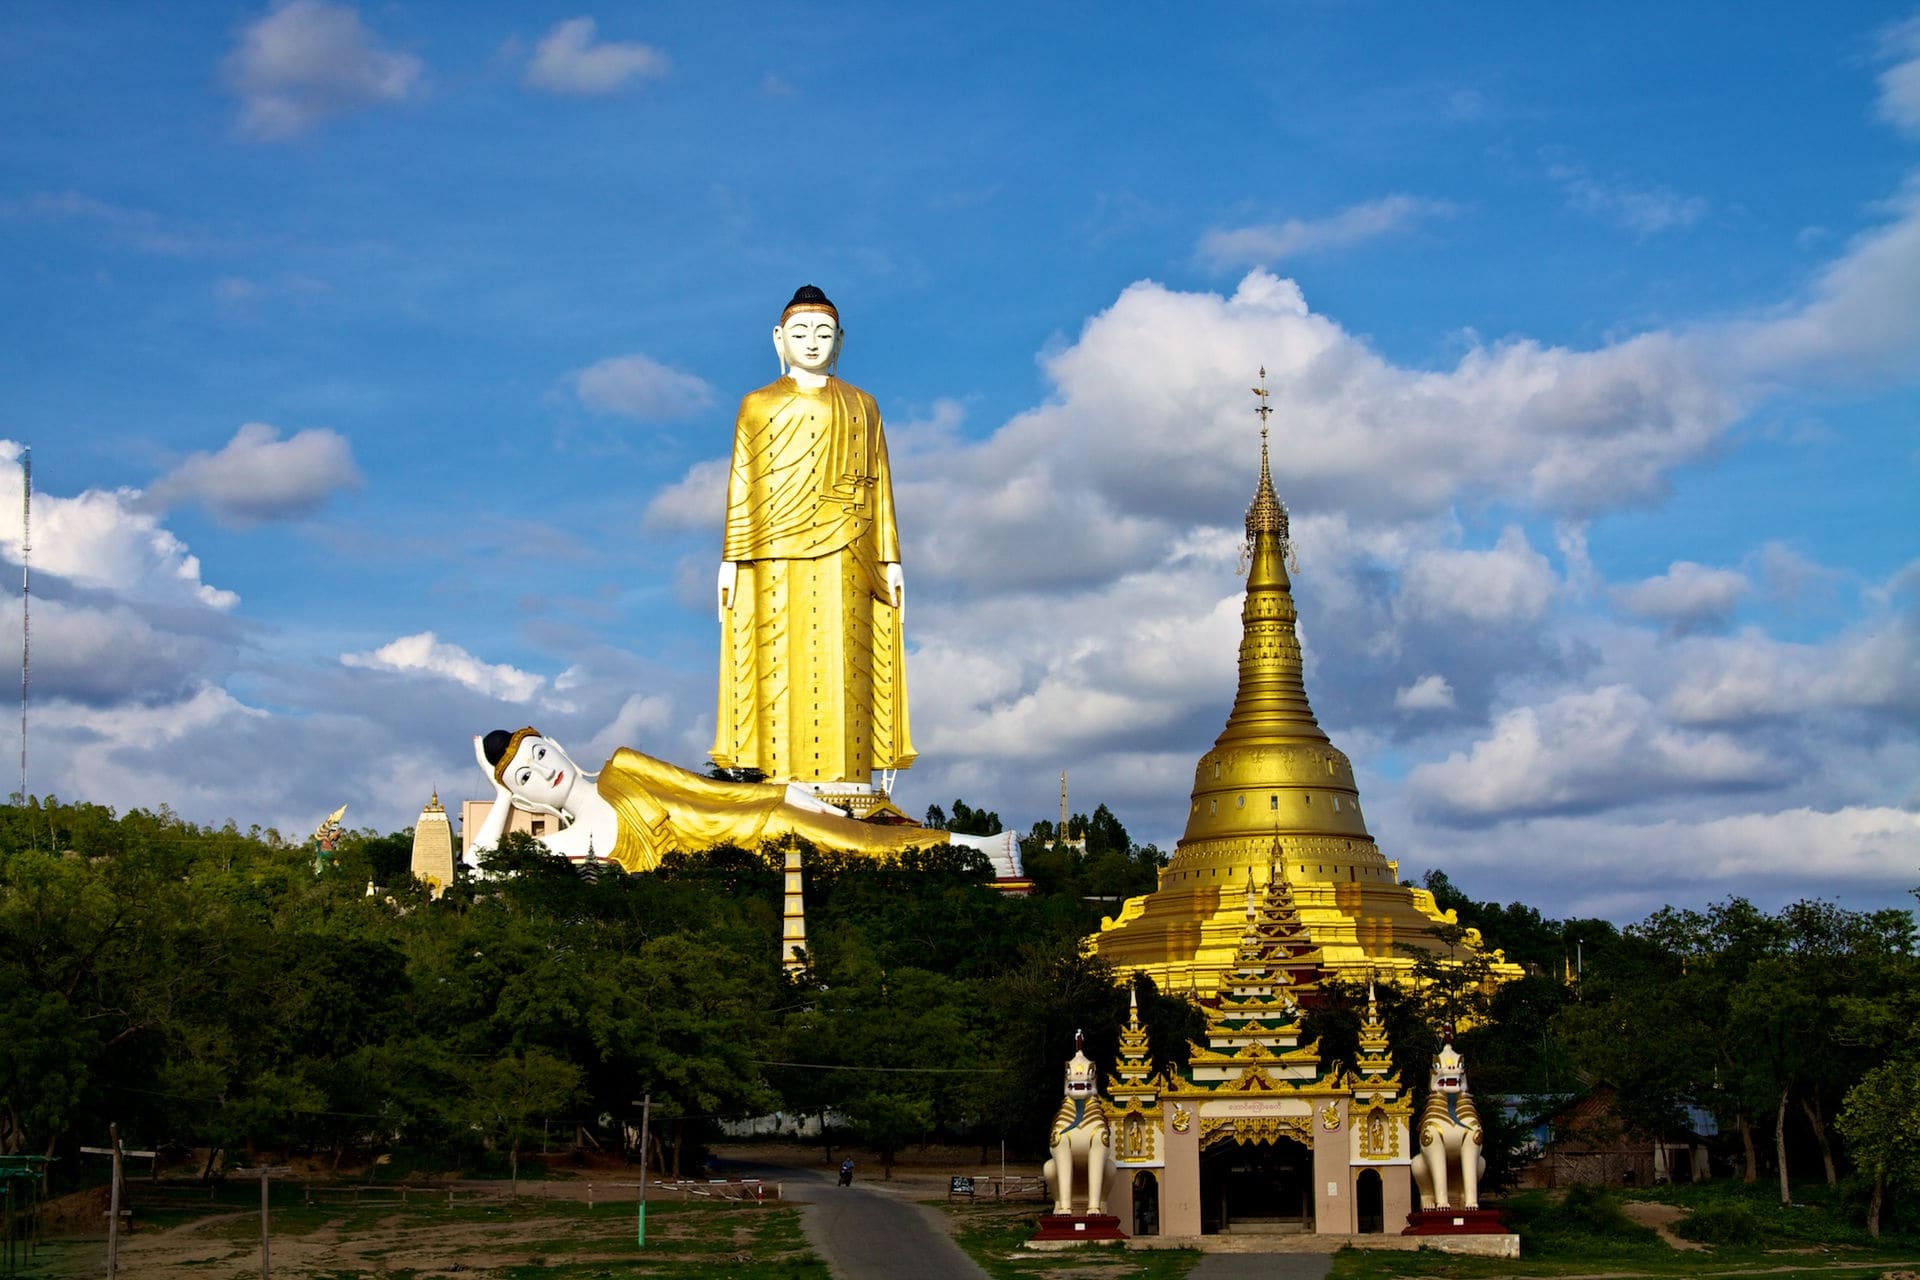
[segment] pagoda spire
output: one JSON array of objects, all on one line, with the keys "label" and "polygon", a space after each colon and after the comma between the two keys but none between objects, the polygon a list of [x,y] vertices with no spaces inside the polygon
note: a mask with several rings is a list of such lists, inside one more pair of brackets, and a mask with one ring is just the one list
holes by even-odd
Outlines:
[{"label": "pagoda spire", "polygon": [[1260,468],[1256,491],[1245,517],[1248,565],[1247,588],[1242,614],[1243,636],[1239,652],[1239,682],[1236,700],[1215,748],[1246,742],[1329,741],[1315,718],[1306,696],[1295,608],[1286,563],[1290,547],[1289,515],[1275,492],[1271,473],[1268,417],[1272,412],[1262,367],[1259,387],[1254,388],[1261,431]]},{"label": "pagoda spire", "polygon": [[1246,514],[1245,526],[1249,550],[1253,547],[1258,535],[1263,533],[1275,535],[1284,554],[1289,542],[1289,523],[1287,510],[1277,497],[1272,481],[1269,457],[1269,427],[1267,419],[1273,411],[1268,401],[1270,393],[1265,386],[1265,371],[1263,365],[1259,370],[1260,384],[1252,390],[1258,399],[1256,413],[1261,421],[1261,452],[1259,477],[1255,497]]},{"label": "pagoda spire", "polygon": [[[1103,921],[1093,949],[1121,970],[1142,969],[1169,990],[1183,985],[1208,997],[1229,993],[1261,958],[1243,955],[1251,923],[1260,922],[1259,939],[1299,928],[1304,946],[1277,948],[1277,985],[1292,988],[1334,977],[1348,982],[1376,967],[1398,978],[1414,978],[1409,947],[1433,955],[1444,917],[1430,893],[1399,884],[1397,865],[1383,856],[1366,827],[1352,763],[1318,724],[1306,692],[1296,608],[1290,578],[1290,515],[1275,489],[1270,426],[1271,398],[1263,368],[1253,392],[1260,437],[1258,478],[1246,516],[1245,584],[1236,694],[1222,730],[1196,763],[1183,833],[1152,894],[1126,901],[1118,914]],[[1495,954],[1502,981],[1519,971]],[[1263,908],[1257,899],[1263,881],[1273,902]]]}]

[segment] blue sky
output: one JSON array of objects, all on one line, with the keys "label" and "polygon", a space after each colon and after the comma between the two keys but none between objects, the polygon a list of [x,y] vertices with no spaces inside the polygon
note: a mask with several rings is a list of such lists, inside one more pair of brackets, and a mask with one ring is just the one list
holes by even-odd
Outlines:
[{"label": "blue sky", "polygon": [[36,646],[31,790],[302,833],[342,801],[356,825],[405,826],[428,793],[484,795],[469,736],[532,721],[595,760],[624,743],[698,767],[711,736],[720,479],[736,399],[776,373],[767,333],[794,286],[815,281],[837,300],[849,334],[840,372],[876,395],[887,418],[901,502],[917,764],[897,792],[910,811],[963,796],[1023,827],[1053,812],[1063,767],[1079,809],[1106,800],[1138,837],[1172,847],[1192,772],[1230,703],[1237,627],[1236,529],[1258,462],[1250,385],[1263,364],[1275,393],[1275,479],[1294,512],[1311,695],[1324,724],[1360,767],[1376,839],[1409,872],[1441,865],[1472,893],[1630,919],[1663,902],[1826,895],[1852,906],[1906,905],[1920,874],[1920,483],[1920,14],[1904,5],[1046,6],[580,7],[301,4],[9,7],[0,64],[0,438],[34,446]]}]

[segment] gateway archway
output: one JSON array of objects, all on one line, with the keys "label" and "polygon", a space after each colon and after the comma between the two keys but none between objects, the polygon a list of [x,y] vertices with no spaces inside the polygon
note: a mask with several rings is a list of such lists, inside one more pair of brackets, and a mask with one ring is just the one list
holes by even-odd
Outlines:
[{"label": "gateway archway", "polygon": [[1244,1143],[1227,1138],[1201,1153],[1202,1233],[1279,1233],[1310,1232],[1314,1230],[1312,1185],[1313,1157],[1310,1147],[1291,1141]]}]

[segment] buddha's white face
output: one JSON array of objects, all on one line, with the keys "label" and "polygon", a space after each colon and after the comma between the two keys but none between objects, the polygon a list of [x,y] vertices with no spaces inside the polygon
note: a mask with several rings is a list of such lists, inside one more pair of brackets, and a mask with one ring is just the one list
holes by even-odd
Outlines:
[{"label": "buddha's white face", "polygon": [[559,744],[544,738],[530,735],[521,741],[504,775],[505,784],[515,797],[530,803],[549,806],[556,809],[567,809],[566,801],[578,775],[577,766]]},{"label": "buddha's white face", "polygon": [[775,342],[788,366],[813,374],[825,374],[832,365],[840,340],[838,326],[832,317],[823,312],[802,310],[793,314],[775,331]]}]

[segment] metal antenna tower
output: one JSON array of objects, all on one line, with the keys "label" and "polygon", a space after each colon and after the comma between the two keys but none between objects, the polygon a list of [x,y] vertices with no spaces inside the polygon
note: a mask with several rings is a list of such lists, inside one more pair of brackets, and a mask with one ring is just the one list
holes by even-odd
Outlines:
[{"label": "metal antenna tower", "polygon": [[22,455],[23,502],[22,513],[23,520],[21,550],[22,568],[22,631],[20,705],[20,804],[25,805],[27,801],[28,753],[28,719],[31,645],[30,610],[31,494],[31,446],[23,446]]}]

